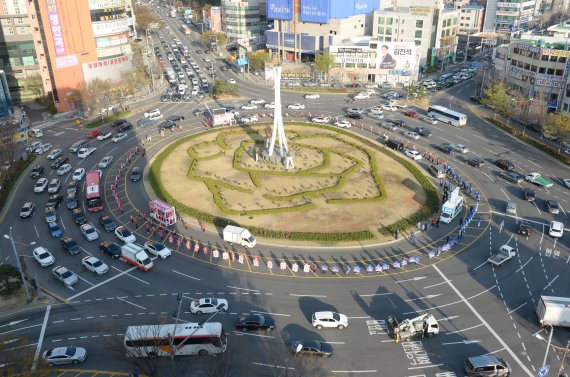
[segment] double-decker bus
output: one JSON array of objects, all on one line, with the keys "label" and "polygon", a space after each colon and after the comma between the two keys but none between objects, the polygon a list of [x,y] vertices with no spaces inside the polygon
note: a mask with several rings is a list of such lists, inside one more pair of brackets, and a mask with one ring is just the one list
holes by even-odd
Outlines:
[{"label": "double-decker bus", "polygon": [[204,356],[212,354],[219,354],[225,352],[227,347],[227,341],[222,324],[218,322],[207,322],[203,324],[193,323],[187,323],[156,325],[128,326],[125,333],[124,344],[128,356],[135,357],[146,357],[171,356],[171,346],[175,348],[174,355],[197,355]]},{"label": "double-decker bus", "polygon": [[185,34],[187,35],[190,34],[190,28],[186,25],[181,25],[181,31]]},{"label": "double-decker bus", "polygon": [[462,126],[466,125],[466,119],[467,119],[466,115],[449,109],[442,106],[433,105],[428,108],[428,116],[432,118],[436,119],[444,123],[447,123],[454,126]]},{"label": "double-decker bus", "polygon": [[90,171],[86,173],[86,201],[87,207],[88,212],[98,212],[103,210],[103,203],[101,194],[100,179],[99,172],[95,171]]}]

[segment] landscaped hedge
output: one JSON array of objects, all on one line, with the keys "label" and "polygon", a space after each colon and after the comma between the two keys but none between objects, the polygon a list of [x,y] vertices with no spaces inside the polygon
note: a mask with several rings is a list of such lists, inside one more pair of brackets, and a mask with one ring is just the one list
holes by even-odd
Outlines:
[{"label": "landscaped hedge", "polygon": [[110,122],[116,119],[123,118],[125,118],[131,115],[131,111],[129,109],[128,111],[124,111],[114,114],[111,116],[106,117],[88,123],[83,127],[90,129],[92,128],[96,128],[100,126]]},{"label": "landscaped hedge", "polygon": [[29,154],[26,160],[19,160],[15,162],[16,167],[14,171],[6,174],[11,174],[11,181],[5,180],[2,183],[2,190],[0,193],[0,211],[2,210],[5,203],[9,195],[11,190],[14,185],[18,180],[21,174],[27,169],[29,165],[33,163],[37,156],[36,154]]},{"label": "landscaped hedge", "polygon": [[[356,138],[361,142],[374,149],[382,152],[401,163],[418,181],[426,192],[426,205],[410,217],[382,229],[379,231],[389,234],[398,229],[402,231],[429,217],[435,207],[439,203],[436,189],[428,178],[411,162],[370,140],[344,130],[320,124],[310,124],[314,126],[329,129]],[[240,225],[232,220],[210,214],[184,205],[175,200],[166,190],[160,181],[160,171],[163,161],[176,147],[190,139],[200,136],[202,132],[176,141],[165,148],[155,159],[150,168],[149,175],[149,180],[154,191],[161,199],[175,206],[178,211],[205,222],[213,224],[218,227],[223,227],[229,224]],[[257,227],[248,227],[251,232],[261,237],[324,242],[359,241],[371,239],[375,236],[369,231],[343,233],[287,232]],[[219,195],[219,191],[213,186],[239,190],[246,192],[250,190],[208,178],[202,180],[207,185],[216,203],[221,210],[229,214],[248,215],[287,212],[303,209],[309,209],[314,207],[314,203],[306,203],[296,207],[276,208],[248,211],[237,211],[228,209]],[[342,203],[346,204],[370,200],[381,200],[386,197],[384,186],[379,176],[376,162],[372,155],[365,149],[368,156],[373,176],[376,183],[381,192],[380,196],[375,198],[330,200],[334,203]],[[217,136],[216,141],[223,150],[230,147],[225,142],[225,132]],[[256,187],[260,186],[258,172],[249,172]],[[305,172],[270,172],[262,171],[263,174],[302,174]],[[305,123],[291,122],[295,125],[308,125]],[[190,174],[194,171],[196,165],[192,164]],[[242,151],[236,155],[243,153],[243,145],[238,149]],[[359,163],[350,168],[360,167]],[[238,160],[234,157],[234,167]]]},{"label": "landscaped hedge", "polygon": [[525,134],[520,133],[517,129],[506,124],[497,119],[489,117],[485,119],[515,136],[520,139],[536,147],[546,153],[554,157],[567,164],[570,164],[570,156],[563,154],[559,153],[558,150],[532,137]]}]

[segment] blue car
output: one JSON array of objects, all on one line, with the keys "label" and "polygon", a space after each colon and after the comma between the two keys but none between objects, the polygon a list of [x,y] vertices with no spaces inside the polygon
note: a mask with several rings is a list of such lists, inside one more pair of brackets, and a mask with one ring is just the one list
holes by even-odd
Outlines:
[{"label": "blue car", "polygon": [[57,223],[53,222],[49,222],[48,225],[50,233],[53,238],[57,238],[62,237],[63,234]]}]

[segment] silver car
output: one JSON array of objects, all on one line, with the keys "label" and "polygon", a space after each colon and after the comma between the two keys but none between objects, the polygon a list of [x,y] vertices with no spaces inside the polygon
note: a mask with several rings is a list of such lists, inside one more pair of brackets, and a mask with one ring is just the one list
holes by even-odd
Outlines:
[{"label": "silver car", "polygon": [[50,366],[68,364],[76,364],[82,362],[86,359],[87,355],[86,349],[81,347],[56,347],[48,350],[43,353],[43,358],[45,362]]},{"label": "silver car", "polygon": [[55,209],[52,207],[46,207],[45,210],[45,219],[47,223],[54,222],[58,221],[57,220],[57,215]]},{"label": "silver car", "polygon": [[65,286],[70,287],[78,282],[78,277],[70,270],[63,266],[57,266],[52,269],[52,274],[55,279],[58,280],[64,284]]},{"label": "silver car", "polygon": [[89,223],[81,225],[80,230],[85,239],[89,241],[93,241],[97,239],[98,239],[99,236],[97,230],[90,224]]},{"label": "silver car", "polygon": [[91,256],[87,256],[82,259],[82,264],[84,268],[97,274],[98,275],[102,275],[108,272],[109,271],[109,267],[103,262],[99,259],[95,257]]}]

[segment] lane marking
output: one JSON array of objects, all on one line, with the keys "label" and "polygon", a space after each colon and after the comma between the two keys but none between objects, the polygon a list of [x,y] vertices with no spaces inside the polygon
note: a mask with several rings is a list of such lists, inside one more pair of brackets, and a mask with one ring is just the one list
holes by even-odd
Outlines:
[{"label": "lane marking", "polygon": [[458,330],[450,332],[447,332],[446,335],[457,334],[457,333],[461,333],[465,331],[466,331],[483,326],[483,324],[479,324],[462,330]]},{"label": "lane marking", "polygon": [[402,280],[398,281],[395,281],[396,284],[399,284],[405,282],[411,281],[415,281],[422,280],[428,277],[429,276],[418,276],[420,277],[416,277],[409,279]]},{"label": "lane marking", "polygon": [[112,277],[93,286],[85,290],[67,298],[67,301],[70,301],[92,290],[110,282],[113,280],[117,279],[117,278],[127,274],[133,271],[138,268],[136,267],[132,267]]},{"label": "lane marking", "polygon": [[409,299],[403,300],[406,302],[408,302],[418,300],[429,299],[437,297],[443,295],[441,294],[437,294],[433,295],[429,295],[421,297]]},{"label": "lane marking", "polygon": [[283,314],[268,312],[256,311],[252,311],[252,313],[256,313],[263,314],[279,316],[291,317],[291,315],[287,314]]},{"label": "lane marking", "polygon": [[558,279],[559,275],[555,275],[557,276],[547,284],[543,289],[544,290],[545,290],[553,284],[551,283],[553,283]]},{"label": "lane marking", "polygon": [[370,294],[359,294],[360,297],[369,297],[378,296],[391,295],[394,293],[392,292],[385,292],[387,293]]},{"label": "lane marking", "polygon": [[13,332],[19,331],[23,330],[40,326],[42,326],[42,324],[35,324],[37,325],[33,325],[21,328],[16,329],[12,329],[12,330],[0,333],[0,336]]},{"label": "lane marking", "polygon": [[516,273],[522,270],[534,257],[533,255],[528,261],[519,267],[520,268],[516,270],[515,273]]},{"label": "lane marking", "polygon": [[518,307],[507,312],[507,314],[510,314],[514,312],[527,304],[529,302],[524,302],[524,303],[518,306]]},{"label": "lane marking", "polygon": [[291,367],[281,366],[277,365],[265,364],[264,363],[252,362],[252,364],[260,366],[265,366],[277,369],[284,369],[291,370],[295,370],[295,368]]},{"label": "lane marking", "polygon": [[347,316],[347,319],[367,319],[371,317],[369,316],[357,316],[351,317]]},{"label": "lane marking", "polygon": [[534,375],[519,358],[517,354],[513,351],[499,335],[486,321],[478,312],[463,294],[459,290],[443,273],[436,265],[431,265],[441,276],[455,292],[457,296],[459,296],[461,300],[481,322],[496,339],[507,351],[510,355],[517,363],[522,370],[530,377],[534,377]]},{"label": "lane marking", "polygon": [[323,298],[327,298],[327,295],[319,295],[301,294],[289,294],[290,296],[299,297],[308,297]]},{"label": "lane marking", "polygon": [[245,336],[243,335],[252,336],[266,338],[274,338],[274,336],[265,335],[257,334],[252,334],[248,332],[244,332],[234,331],[234,334],[238,336]]},{"label": "lane marking", "polygon": [[377,373],[377,370],[333,370],[330,372],[337,373]]},{"label": "lane marking", "polygon": [[189,278],[192,279],[199,281],[202,279],[195,277],[179,272],[175,270],[173,270],[171,271],[178,274]]},{"label": "lane marking", "polygon": [[242,290],[255,292],[259,292],[259,290],[253,289],[242,288],[233,286],[228,286],[226,287],[240,290]]},{"label": "lane marking", "polygon": [[443,365],[444,364],[433,364],[429,365],[414,367],[409,367],[408,370],[422,369],[424,368],[439,367]]},{"label": "lane marking", "polygon": [[506,197],[508,201],[509,200],[510,202],[510,199],[506,192],[504,191],[502,187],[500,187],[500,189]]},{"label": "lane marking", "polygon": [[474,271],[487,264],[489,262],[485,261],[483,263],[472,269],[472,271]]},{"label": "lane marking", "polygon": [[43,322],[41,330],[34,357],[34,359],[31,370],[34,371],[36,370],[37,364],[41,349],[44,338],[45,332],[47,325],[48,320],[51,309],[51,305],[46,306],[46,313],[45,313]]},{"label": "lane marking", "polygon": [[120,297],[117,297],[117,299],[129,304],[130,304],[136,307],[140,308],[144,310],[146,310],[146,308],[142,306],[136,304],[126,300]]}]

